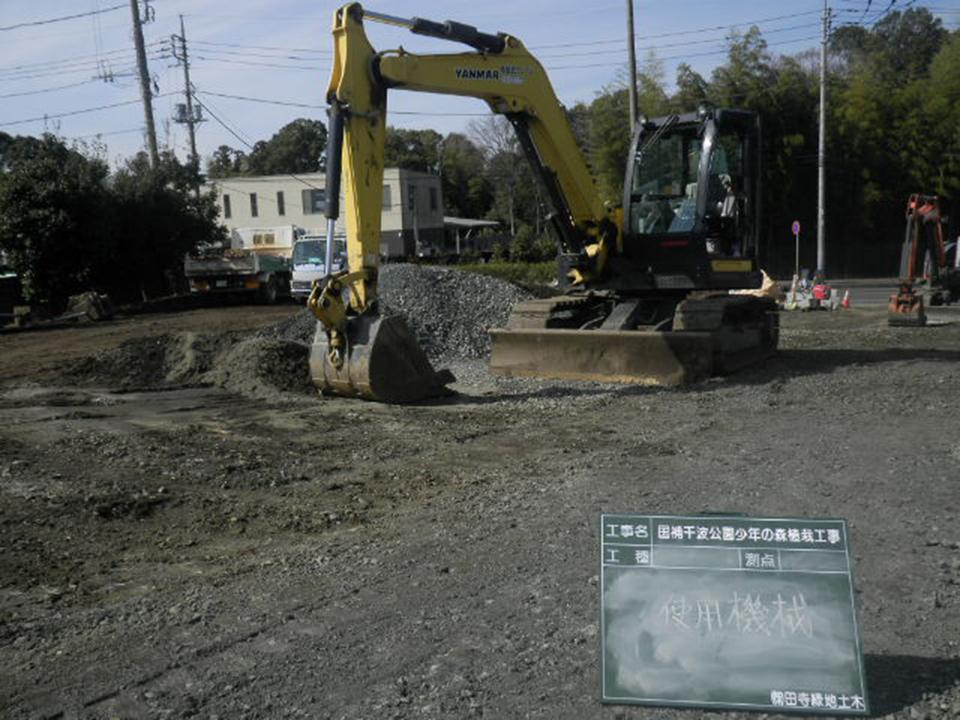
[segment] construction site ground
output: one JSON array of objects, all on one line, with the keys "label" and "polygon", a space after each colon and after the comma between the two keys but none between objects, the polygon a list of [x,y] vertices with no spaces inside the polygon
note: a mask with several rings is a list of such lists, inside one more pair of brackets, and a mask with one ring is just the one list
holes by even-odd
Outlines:
[{"label": "construction site ground", "polygon": [[[0,716],[7,718],[618,718],[671,719],[757,717],[749,714],[600,705],[599,513],[679,514],[722,511],[774,517],[843,517],[849,521],[870,698],[876,716],[910,719],[960,718],[960,316],[946,309],[926,328],[887,328],[884,308],[783,314],[779,356],[732,376],[678,389],[490,377],[481,358],[451,359],[458,395],[403,408],[315,395],[307,388],[305,350],[280,337],[257,355],[258,382],[244,381],[244,354],[235,349],[259,327],[293,322],[299,307],[236,306],[120,317],[112,322],[0,334]],[[301,375],[272,386],[271,373]]]}]

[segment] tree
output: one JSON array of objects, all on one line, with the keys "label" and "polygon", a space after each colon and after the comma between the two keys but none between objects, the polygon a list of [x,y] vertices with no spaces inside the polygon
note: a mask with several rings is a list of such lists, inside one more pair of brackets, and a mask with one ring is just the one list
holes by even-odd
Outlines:
[{"label": "tree", "polygon": [[947,36],[947,32],[940,21],[927,8],[910,8],[902,12],[898,11],[890,13],[877,22],[870,35],[868,47],[870,54],[879,60],[878,66],[883,68],[885,76],[891,79],[895,78],[904,83],[925,75]]},{"label": "tree", "polygon": [[220,145],[208,162],[208,176],[211,178],[222,178],[234,176],[242,174],[246,163],[246,154],[242,151],[234,149],[226,145]]},{"label": "tree", "polygon": [[[140,153],[115,172],[110,182],[114,231],[118,239],[113,258],[102,263],[101,267],[108,275],[101,278],[101,284],[113,288],[113,292],[124,297],[170,292],[170,276],[178,274],[182,266],[184,255],[200,243],[226,239],[226,232],[218,223],[218,211],[213,193],[205,192],[198,196],[193,189],[200,183],[193,166],[181,164],[171,151],[164,151],[157,167],[151,167],[146,154]],[[120,266],[129,270],[115,277]]]},{"label": "tree", "polygon": [[69,295],[88,289],[95,278],[98,257],[105,251],[104,238],[111,236],[105,225],[109,216],[105,182],[109,171],[103,161],[88,159],[50,134],[38,138],[5,137],[0,188],[0,246],[20,278],[25,298],[32,302],[49,302],[58,309]]},{"label": "tree", "polygon": [[213,178],[235,175],[262,175],[318,172],[321,167],[321,159],[326,148],[327,132],[325,125],[319,120],[300,118],[285,125],[268,140],[256,141],[248,154],[225,145],[220,146],[208,161],[208,174]]},{"label": "tree", "polygon": [[[590,104],[588,114],[588,133],[589,161],[600,194],[607,201],[618,202],[622,199],[624,179],[632,133],[629,121],[629,101],[627,83],[622,79],[617,83],[604,87]],[[638,114],[650,117],[657,117],[667,113],[670,107],[670,101],[664,89],[662,65],[651,50],[637,76],[638,91],[637,96]]]},{"label": "tree", "polygon": [[445,137],[442,144],[441,165],[441,175],[445,213],[456,217],[479,218],[484,217],[490,208],[493,199],[490,184],[485,174],[484,157],[480,149],[464,134],[452,133]]},{"label": "tree", "polygon": [[758,27],[752,26],[746,33],[732,32],[728,38],[728,54],[727,63],[714,70],[712,81],[713,95],[720,105],[749,109],[759,109],[764,106],[766,91],[776,82],[776,75],[767,46]]},{"label": "tree", "polygon": [[[929,71],[929,83],[919,80],[915,84],[922,96],[919,104],[926,119],[929,130],[923,136],[911,138],[916,149],[915,157],[924,164],[921,169],[925,187],[931,187],[938,193],[951,197],[955,204],[960,200],[960,110],[960,32],[954,32],[944,43],[932,62]],[[934,93],[929,88],[937,88]]]},{"label": "tree", "polygon": [[436,172],[439,166],[442,140],[442,136],[433,130],[400,129],[388,126],[385,144],[385,157],[384,162],[386,167],[395,167],[426,172]]},{"label": "tree", "polygon": [[673,109],[678,112],[689,112],[695,110],[708,99],[708,84],[702,76],[685,63],[680,63],[677,67],[676,82],[677,90],[671,99],[670,103]]},{"label": "tree", "polygon": [[320,168],[321,158],[326,147],[327,137],[326,127],[321,121],[300,118],[285,125],[267,141],[255,144],[249,159],[252,174],[273,174],[317,172]]},{"label": "tree", "polygon": [[519,145],[514,129],[506,118],[500,115],[491,115],[469,122],[469,131],[474,141],[484,154],[487,174],[493,186],[494,204],[492,210],[493,216],[506,221],[513,236],[517,231],[518,212],[521,206],[518,200],[522,178],[525,172],[528,180],[526,184],[527,190],[532,189],[533,181]]},{"label": "tree", "polygon": [[589,141],[591,165],[594,172],[599,192],[604,199],[617,200],[623,195],[623,181],[630,141],[629,122],[629,110],[627,90],[623,88],[606,87],[591,103],[589,111]]},{"label": "tree", "polygon": [[201,241],[223,238],[226,232],[217,224],[217,211],[212,196],[194,194],[198,179],[194,165],[181,165],[169,151],[163,154],[158,168],[151,168],[147,156],[141,152],[111,177],[103,160],[89,157],[49,134],[39,138],[0,138],[0,224],[0,244],[21,279],[25,297],[32,302],[45,302],[58,311],[69,295],[92,289],[111,294],[116,300],[133,300],[147,291],[169,290],[166,279],[182,267],[183,255]]}]

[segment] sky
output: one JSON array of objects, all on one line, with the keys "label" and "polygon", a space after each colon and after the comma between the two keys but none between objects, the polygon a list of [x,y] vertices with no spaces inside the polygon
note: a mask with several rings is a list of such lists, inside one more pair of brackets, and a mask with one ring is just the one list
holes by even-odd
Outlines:
[{"label": "sky", "polygon": [[[325,120],[324,95],[330,73],[332,12],[343,3],[332,0],[149,0],[149,11],[140,8],[152,18],[144,27],[150,73],[155,85],[154,114],[159,143],[186,160],[189,148],[187,127],[173,121],[177,104],[185,102],[183,69],[170,54],[170,36],[180,33],[180,14],[185,26],[192,83],[204,108],[205,121],[197,127],[198,151],[205,160],[222,144],[246,151],[255,141],[268,139],[283,125],[299,117]],[[105,157],[115,165],[144,147],[144,116],[137,79],[129,0],[3,0],[0,16],[0,131],[18,136],[54,132],[68,140],[100,144]],[[591,101],[599,90],[625,76],[627,65],[627,1],[598,0],[593,5],[578,0],[370,0],[367,9],[396,16],[458,21],[491,33],[503,31],[519,38],[544,66],[563,105]],[[667,83],[673,80],[677,63],[686,62],[706,77],[725,59],[725,40],[732,30],[758,25],[773,54],[792,54],[819,47],[821,0],[633,0],[637,60],[641,65],[651,50],[662,63]],[[475,99],[396,91],[389,96],[389,124],[405,128],[432,128],[442,133],[465,132],[471,120],[489,113],[486,104]],[[960,26],[960,0],[828,0],[836,23],[872,23],[890,8],[925,5],[953,31]],[[410,52],[461,52],[470,48],[411,34],[402,28],[366,22],[368,36],[376,49],[403,47]]]}]

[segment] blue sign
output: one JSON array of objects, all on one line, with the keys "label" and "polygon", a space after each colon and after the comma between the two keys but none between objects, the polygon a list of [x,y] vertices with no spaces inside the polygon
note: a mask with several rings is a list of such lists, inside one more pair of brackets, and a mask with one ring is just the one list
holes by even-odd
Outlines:
[{"label": "blue sign", "polygon": [[801,227],[799,221],[795,220],[792,224],[792,232],[795,236],[800,234]]}]

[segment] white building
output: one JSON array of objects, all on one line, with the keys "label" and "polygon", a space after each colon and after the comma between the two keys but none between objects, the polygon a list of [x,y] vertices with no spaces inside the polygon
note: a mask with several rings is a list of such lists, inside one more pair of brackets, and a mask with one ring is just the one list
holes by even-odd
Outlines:
[{"label": "white building", "polygon": [[[216,193],[221,222],[231,231],[278,228],[292,225],[305,229],[308,234],[326,234],[324,173],[249,177],[241,176],[211,180],[208,184]],[[440,177],[428,173],[388,167],[384,173],[384,181],[381,232],[381,254],[386,257],[421,256],[432,255],[442,247],[444,223]],[[337,232],[344,233],[342,200]]]}]

